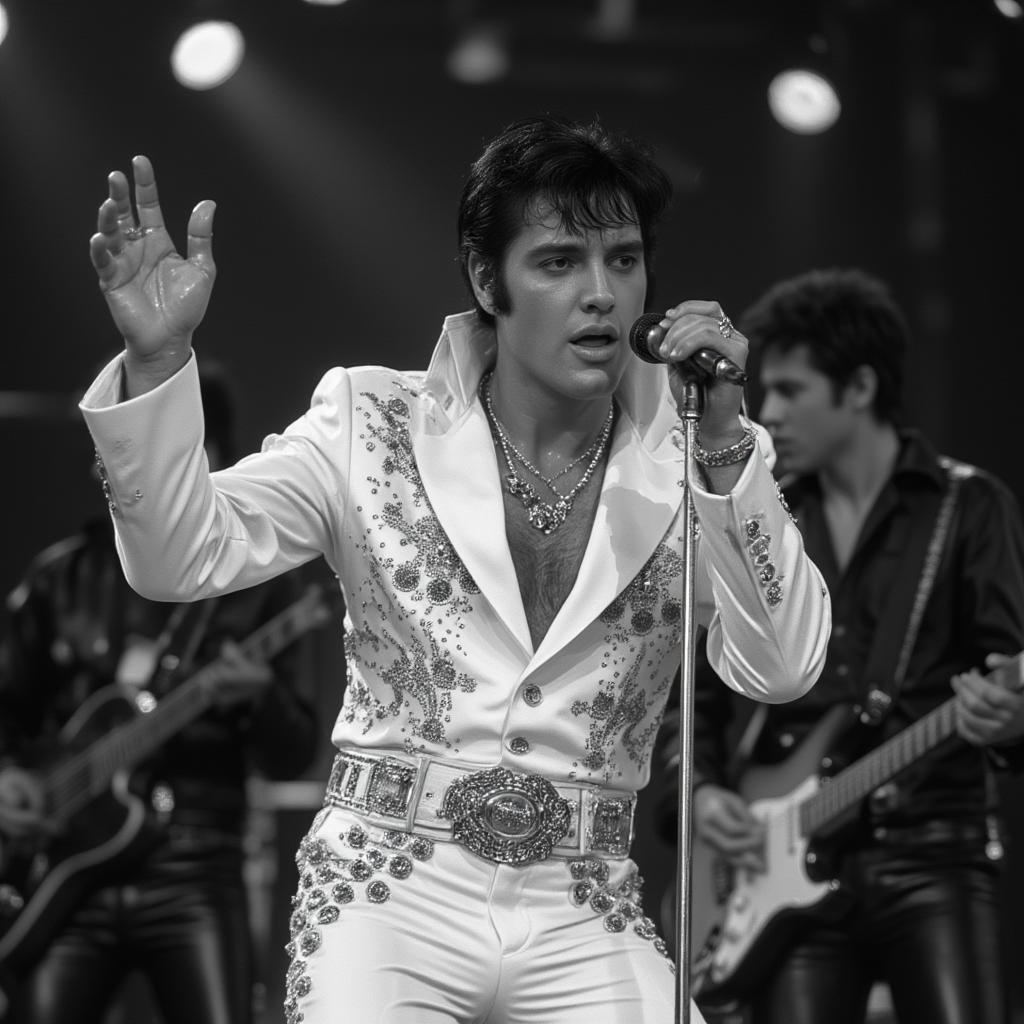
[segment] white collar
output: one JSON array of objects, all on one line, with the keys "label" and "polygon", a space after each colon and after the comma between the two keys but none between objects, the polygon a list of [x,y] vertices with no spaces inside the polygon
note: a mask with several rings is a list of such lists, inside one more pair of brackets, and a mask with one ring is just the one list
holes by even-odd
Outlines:
[{"label": "white collar", "polygon": [[[424,380],[424,386],[453,423],[474,403],[481,377],[495,363],[497,342],[494,328],[484,324],[474,310],[446,316]],[[659,446],[677,421],[676,409],[668,386],[667,375],[661,366],[647,363],[636,357],[630,361],[615,395],[620,410],[632,423],[645,446],[652,450]]]}]

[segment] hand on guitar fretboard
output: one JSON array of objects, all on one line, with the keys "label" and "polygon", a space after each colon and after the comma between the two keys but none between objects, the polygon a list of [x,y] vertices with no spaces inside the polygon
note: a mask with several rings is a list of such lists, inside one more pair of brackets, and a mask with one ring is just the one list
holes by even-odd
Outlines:
[{"label": "hand on guitar fretboard", "polygon": [[52,826],[45,818],[44,790],[41,781],[34,775],[14,765],[0,770],[0,838],[29,839],[52,832]]}]

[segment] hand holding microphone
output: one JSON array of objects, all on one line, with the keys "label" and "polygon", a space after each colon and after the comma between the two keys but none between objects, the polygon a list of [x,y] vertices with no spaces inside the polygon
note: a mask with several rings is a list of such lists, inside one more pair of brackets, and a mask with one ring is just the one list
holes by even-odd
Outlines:
[{"label": "hand holding microphone", "polygon": [[[671,308],[663,315],[649,314],[639,317],[629,331],[629,343],[636,355],[647,362],[667,364],[669,384],[681,417],[692,397],[687,386],[691,382],[701,383],[699,442],[707,450],[727,449],[741,440],[747,429],[740,417],[743,413],[743,384],[748,377],[744,369],[748,347],[745,337],[735,329],[716,301],[686,300]],[[718,484],[727,489],[733,481],[719,479]],[[734,467],[713,471],[728,474]]]},{"label": "hand holding microphone", "polygon": [[[668,330],[660,325],[664,316],[648,313],[636,319],[629,332],[629,344],[638,357],[650,363],[681,363],[680,370],[690,369],[700,380],[719,380],[741,385],[747,380],[747,374],[729,358],[710,348],[699,348],[681,361],[661,354],[660,348]],[[718,320],[718,329],[723,338],[729,338],[733,332],[732,322],[723,314]]]}]

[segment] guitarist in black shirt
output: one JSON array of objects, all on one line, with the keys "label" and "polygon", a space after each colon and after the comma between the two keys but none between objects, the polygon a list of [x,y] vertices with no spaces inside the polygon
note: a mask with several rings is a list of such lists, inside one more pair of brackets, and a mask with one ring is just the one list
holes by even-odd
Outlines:
[{"label": "guitarist in black shirt", "polygon": [[[1008,1011],[998,928],[997,881],[1003,855],[994,774],[1020,759],[1024,724],[1020,651],[1024,648],[1024,536],[1018,506],[1005,486],[988,473],[939,457],[924,438],[901,425],[902,363],[909,336],[904,318],[884,285],[858,270],[813,271],[773,287],[743,318],[744,332],[759,349],[764,400],[759,417],[774,437],[784,491],[810,554],[831,589],[834,623],[825,671],[811,692],[790,704],[768,707],[742,776],[730,772],[730,724],[741,717],[725,688],[698,671],[695,691],[694,888],[703,895],[697,864],[709,849],[719,857],[720,919],[696,965],[698,1003],[739,1003],[751,1024],[863,1024],[872,983],[887,982],[899,1024],[1006,1024]],[[665,803],[664,832],[675,838],[673,791]],[[676,749],[669,715],[661,750]],[[694,918],[693,949],[705,938]]]},{"label": "guitarist in black shirt", "polygon": [[[0,872],[0,969],[5,974],[3,1024],[97,1024],[128,972],[139,971],[146,979],[165,1024],[247,1024],[251,1019],[252,964],[243,871],[247,776],[255,769],[271,778],[296,777],[316,753],[316,722],[301,648],[284,646],[281,655],[266,660],[243,642],[263,624],[295,603],[302,591],[289,576],[212,601],[180,606],[146,601],[130,590],[118,562],[110,520],[106,517],[39,555],[8,602],[10,625],[0,673],[0,869],[7,870],[19,848],[34,839],[23,880],[39,886],[22,891]],[[139,709],[133,743],[156,750],[141,763],[130,764],[123,793],[119,778],[68,822],[59,821],[54,806],[77,793],[78,778],[106,770],[109,759],[128,748],[102,748],[133,703]],[[207,371],[202,382],[208,456],[214,465],[232,457],[230,407],[221,377]],[[166,743],[154,742],[144,731],[168,720],[172,715]],[[41,765],[57,759],[45,798]],[[71,748],[91,756],[71,758]],[[216,671],[198,672],[214,662]]]}]

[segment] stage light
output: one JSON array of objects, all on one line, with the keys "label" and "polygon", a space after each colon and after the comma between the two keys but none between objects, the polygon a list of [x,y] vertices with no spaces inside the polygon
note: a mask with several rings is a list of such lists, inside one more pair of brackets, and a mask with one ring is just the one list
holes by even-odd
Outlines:
[{"label": "stage light", "polygon": [[171,58],[172,69],[175,77],[180,83],[192,89],[201,90],[211,89],[221,84],[233,75],[240,65],[244,54],[244,39],[240,30],[233,23],[224,21],[209,21],[195,25],[183,32],[175,44]]},{"label": "stage light", "polygon": [[1012,20],[1019,20],[1024,18],[1024,7],[1016,0],[993,0],[994,5],[999,13],[1005,17]]},{"label": "stage light", "polygon": [[508,73],[509,57],[503,40],[497,31],[487,28],[478,28],[466,33],[449,54],[446,67],[450,75],[458,81],[468,84],[484,84],[498,80]]},{"label": "stage light", "polygon": [[305,0],[305,2],[312,5],[327,6],[338,6],[345,2],[345,0]]},{"label": "stage light", "polygon": [[0,3],[0,45],[6,37],[8,30],[8,17],[7,12],[4,6]]},{"label": "stage light", "polygon": [[768,88],[768,102],[772,114],[782,126],[797,134],[817,134],[825,131],[835,123],[841,113],[841,105],[837,93],[829,81],[817,73],[807,69],[789,69],[775,76]]}]

